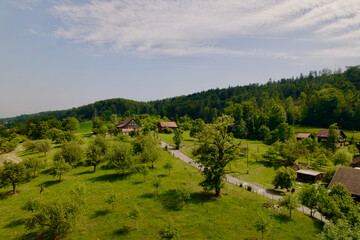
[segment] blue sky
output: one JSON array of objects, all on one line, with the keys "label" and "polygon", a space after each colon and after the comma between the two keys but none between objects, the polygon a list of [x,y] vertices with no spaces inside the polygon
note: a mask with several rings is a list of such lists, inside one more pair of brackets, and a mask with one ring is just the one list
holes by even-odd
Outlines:
[{"label": "blue sky", "polygon": [[308,74],[310,70],[337,69],[360,64],[360,0],[313,0],[309,1],[287,0],[115,0],[102,1],[98,0],[61,1],[49,0],[1,0],[0,5],[0,118],[44,111],[66,109],[110,98],[124,98],[145,101],[193,93],[207,89],[266,82],[271,78],[277,80],[281,78]]}]

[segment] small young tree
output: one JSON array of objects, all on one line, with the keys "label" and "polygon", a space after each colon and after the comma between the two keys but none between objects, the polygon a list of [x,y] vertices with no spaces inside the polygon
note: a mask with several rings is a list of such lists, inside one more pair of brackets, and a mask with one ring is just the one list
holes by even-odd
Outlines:
[{"label": "small young tree", "polygon": [[24,165],[29,171],[33,172],[33,177],[35,178],[37,175],[38,171],[44,168],[45,168],[46,164],[43,160],[37,157],[36,157],[33,156],[28,158],[23,161]]},{"label": "small young tree", "polygon": [[191,196],[190,198],[190,191],[186,188],[180,188],[176,190],[176,192],[177,198],[180,203],[180,205],[178,206],[182,207],[184,206],[186,201],[190,200]]},{"label": "small young tree", "polygon": [[157,192],[156,192],[158,196],[159,191],[159,188],[162,184],[160,179],[158,178],[157,177],[153,183],[154,188],[155,187]]},{"label": "small young tree", "polygon": [[62,144],[60,151],[60,153],[65,161],[66,162],[70,164],[72,166],[74,166],[82,160],[84,155],[84,152],[82,148],[77,142],[73,141],[74,142],[67,142]]},{"label": "small young tree", "polygon": [[76,132],[80,125],[78,120],[76,118],[72,117],[69,117],[62,120],[62,127],[64,131]]},{"label": "small young tree", "polygon": [[292,182],[296,179],[296,175],[295,171],[288,167],[282,167],[277,170],[275,178],[273,182],[273,183],[275,186],[275,188],[281,187],[281,189],[286,188],[287,190],[292,187]]},{"label": "small young tree", "polygon": [[162,240],[163,239],[169,240],[178,239],[179,235],[179,231],[177,227],[174,224],[172,220],[170,220],[160,229],[159,234]]},{"label": "small young tree", "polygon": [[35,149],[38,152],[43,152],[45,156],[47,156],[47,152],[49,152],[52,148],[52,146],[50,140],[43,140],[36,142]]},{"label": "small young tree", "polygon": [[354,156],[345,148],[340,148],[340,149],[336,151],[337,152],[333,155],[333,159],[334,165],[350,165],[352,160],[352,156]]},{"label": "small young tree", "polygon": [[183,137],[181,129],[177,129],[175,132],[175,134],[173,138],[174,144],[175,142],[176,149],[180,149],[180,146],[183,139]]},{"label": "small young tree", "polygon": [[117,194],[113,192],[112,192],[108,194],[105,200],[105,202],[111,205],[112,211],[114,211],[116,202],[117,200]]},{"label": "small young tree", "polygon": [[28,180],[27,170],[26,169],[23,163],[14,163],[10,161],[4,161],[2,169],[0,171],[0,183],[5,186],[12,185],[13,189],[13,194],[17,193],[16,192],[16,186]]},{"label": "small young tree", "polygon": [[150,135],[143,136],[141,142],[136,148],[140,155],[140,159],[142,163],[151,163],[151,168],[154,168],[154,163],[159,159],[161,151],[158,140],[156,140],[153,136],[149,134]]},{"label": "small young tree", "polygon": [[[62,236],[69,232],[76,224],[79,217],[81,213],[81,206],[77,203],[84,202],[79,200],[74,202],[72,199],[62,199],[64,198],[46,202],[39,202],[38,206],[34,209],[34,213],[26,221],[26,227],[31,230],[38,228],[43,232],[51,234],[51,238],[54,240],[58,239],[59,236]],[[82,196],[77,196],[78,198]]]},{"label": "small young tree", "polygon": [[105,139],[105,138],[98,136],[93,143],[89,144],[86,154],[87,158],[86,163],[88,166],[93,166],[94,168],[94,172],[96,172],[96,168],[99,164],[105,160],[105,156],[107,152],[108,148],[108,145]]},{"label": "small young tree", "polygon": [[127,217],[136,221],[136,230],[138,230],[138,227],[139,219],[141,215],[140,209],[139,208],[135,206],[135,207],[132,208],[128,213]]},{"label": "small young tree", "polygon": [[316,209],[316,208],[318,204],[318,191],[316,186],[314,185],[307,186],[305,185],[302,189],[299,194],[299,199],[301,204],[309,208],[310,210],[310,215],[313,216],[313,210]]},{"label": "small young tree", "polygon": [[255,223],[255,227],[257,231],[261,231],[262,235],[262,240],[264,239],[264,232],[268,230],[271,224],[270,220],[268,216],[261,212],[258,213],[258,218],[256,222]]},{"label": "small young tree", "polygon": [[59,176],[59,182],[61,182],[61,178],[63,174],[71,169],[71,165],[67,162],[65,161],[60,152],[56,152],[58,153],[55,153],[53,161],[53,165],[51,169],[50,174],[54,176]]},{"label": "small young tree", "polygon": [[28,200],[22,208],[22,209],[27,211],[31,211],[31,213],[34,213],[35,209],[36,211],[40,203],[39,201],[34,199],[29,199],[31,200]]},{"label": "small young tree", "polygon": [[107,153],[107,158],[109,161],[108,166],[111,168],[115,169],[118,173],[122,174],[126,174],[132,170],[133,163],[133,159],[131,146],[125,143],[122,143],[114,145],[109,150],[108,155]]},{"label": "small young tree", "polygon": [[282,200],[279,201],[279,205],[284,207],[289,210],[289,215],[291,219],[292,211],[298,208],[296,207],[299,207],[299,202],[297,196],[294,194],[288,194],[284,196]]},{"label": "small young tree", "polygon": [[163,168],[168,170],[168,175],[170,175],[170,172],[174,165],[173,164],[171,161],[168,161],[168,162],[164,164]]},{"label": "small young tree", "polygon": [[149,173],[149,170],[147,166],[141,165],[137,167],[136,166],[136,170],[139,174],[140,172],[144,177],[144,182],[146,182],[146,178]]},{"label": "small young tree", "polygon": [[339,137],[340,137],[338,128],[337,123],[335,123],[329,126],[329,134],[327,139],[325,143],[326,148],[332,150],[330,151],[335,152],[337,143],[338,143]]}]

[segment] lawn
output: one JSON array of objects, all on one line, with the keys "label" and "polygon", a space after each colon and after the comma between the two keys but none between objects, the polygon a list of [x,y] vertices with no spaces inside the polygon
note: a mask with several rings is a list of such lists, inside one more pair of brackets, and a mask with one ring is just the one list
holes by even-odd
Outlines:
[{"label": "lawn", "polygon": [[84,122],[80,123],[80,127],[77,132],[80,133],[87,133],[92,132],[93,126],[93,125],[92,121],[86,121],[88,122]]},{"label": "lawn", "polygon": [[[30,182],[22,185],[18,188],[20,192],[13,196],[9,194],[11,187],[0,189],[1,202],[0,207],[0,239],[37,239],[38,237],[35,233],[26,229],[23,220],[32,214],[20,208],[30,199],[39,199],[40,184],[45,184],[45,190],[42,195],[41,201],[64,198],[68,196],[69,190],[76,184],[80,184],[86,187],[86,202],[85,211],[78,224],[64,239],[159,239],[158,230],[171,219],[179,230],[180,239],[256,239],[261,236],[254,227],[259,210],[272,216],[272,223],[269,231],[265,233],[265,239],[316,239],[316,235],[321,229],[321,224],[317,221],[296,211],[291,219],[262,206],[272,201],[231,184],[226,184],[221,198],[214,199],[212,194],[204,192],[198,185],[202,178],[196,169],[173,157],[163,150],[161,157],[145,180],[142,174],[133,174],[124,177],[117,174],[112,170],[106,170],[99,167],[96,173],[92,172],[93,168],[83,166],[75,168],[65,174],[62,182],[56,182],[57,178],[48,175],[46,170]],[[176,206],[175,189],[186,188],[190,190],[191,198],[181,210]],[[129,210],[136,205],[140,209],[141,213],[138,230],[136,230],[134,221],[126,217]],[[111,192],[117,193],[117,200],[115,210],[111,212],[111,206],[105,203],[106,195]],[[162,166],[168,161],[172,161],[174,165],[170,175]],[[158,196],[152,182],[157,178],[161,179],[161,184]],[[21,152],[20,157],[28,157],[31,153]],[[58,149],[54,148],[47,159]]]},{"label": "lawn", "polygon": [[[277,167],[273,166],[267,162],[259,159],[261,161],[256,161],[253,154],[258,153],[261,155],[265,153],[268,147],[268,146],[258,141],[242,139],[235,139],[236,143],[241,141],[243,146],[249,147],[249,157],[247,162],[247,156],[243,155],[239,156],[238,160],[232,162],[228,167],[228,171],[234,171],[229,175],[231,175],[240,179],[261,185],[267,188],[274,188],[272,182],[274,178]],[[185,131],[183,135],[182,150],[187,156],[194,158],[192,153],[192,149],[196,144],[196,139],[189,136],[189,131]],[[174,134],[159,134],[159,137],[164,141],[168,143],[173,144],[173,139]],[[247,173],[247,167],[248,165],[249,173]]]}]

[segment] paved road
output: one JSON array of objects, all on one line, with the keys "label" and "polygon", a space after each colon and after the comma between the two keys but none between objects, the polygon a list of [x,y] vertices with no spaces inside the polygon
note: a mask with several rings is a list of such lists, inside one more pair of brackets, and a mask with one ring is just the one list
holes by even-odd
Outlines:
[{"label": "paved road", "polygon": [[[270,191],[266,189],[249,182],[244,181],[232,176],[228,175],[226,175],[226,181],[233,184],[238,185],[242,183],[245,189],[248,185],[252,187],[252,191],[258,194],[271,199],[276,200],[282,199],[282,196],[272,191]],[[179,150],[176,150],[175,148],[163,141],[161,141],[161,145],[164,149],[166,145],[167,145],[170,152],[173,156],[187,163],[192,166],[201,170],[201,165],[196,162],[196,161],[189,157]],[[297,210],[309,215],[310,215],[310,209],[306,207],[302,206],[297,209]],[[320,220],[325,221],[327,220],[323,217],[322,217],[320,213],[316,212],[315,211],[314,217]]]}]

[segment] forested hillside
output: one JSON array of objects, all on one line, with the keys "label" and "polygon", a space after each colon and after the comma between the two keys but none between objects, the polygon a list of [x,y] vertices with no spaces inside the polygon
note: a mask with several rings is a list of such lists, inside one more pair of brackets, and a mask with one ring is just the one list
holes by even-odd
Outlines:
[{"label": "forested hillside", "polygon": [[120,98],[100,101],[81,107],[60,111],[46,112],[30,115],[24,115],[6,120],[17,122],[22,122],[34,117],[53,116],[60,119],[71,116],[81,119],[90,119],[96,114],[108,118],[113,114],[125,117],[134,114],[145,114],[165,116],[178,118],[188,114],[192,119],[201,118],[206,122],[211,122],[218,116],[225,113],[233,116],[238,124],[246,127],[250,135],[263,124],[269,126],[270,130],[285,119],[290,124],[298,123],[320,127],[327,127],[333,123],[338,123],[340,127],[351,130],[360,128],[360,66],[346,68],[344,72],[338,71],[334,73],[327,69],[320,71],[312,71],[306,76],[301,74],[300,77],[269,82],[265,84],[252,84],[245,86],[230,87],[226,89],[213,89],[189,95],[148,102],[139,102]]}]

